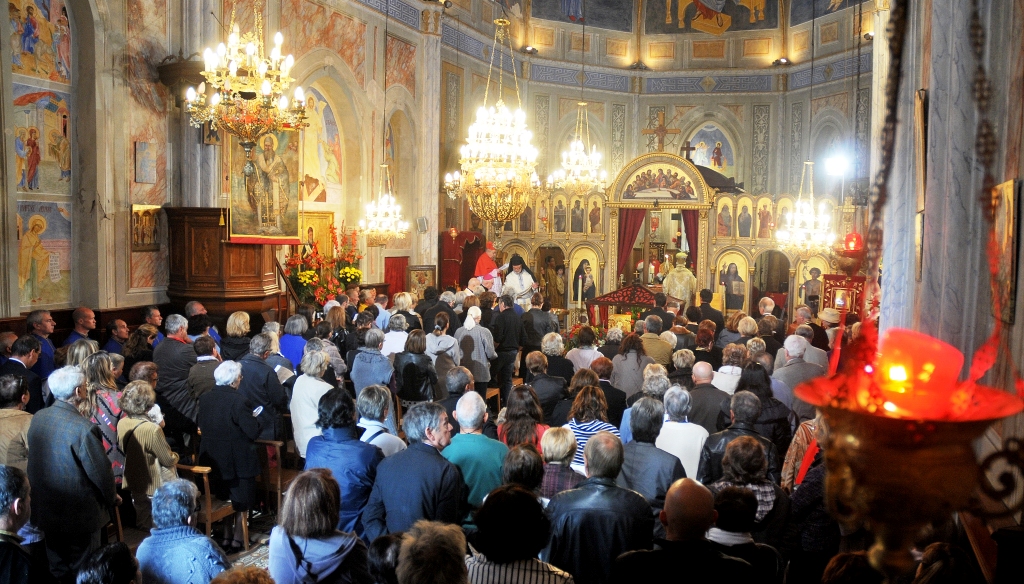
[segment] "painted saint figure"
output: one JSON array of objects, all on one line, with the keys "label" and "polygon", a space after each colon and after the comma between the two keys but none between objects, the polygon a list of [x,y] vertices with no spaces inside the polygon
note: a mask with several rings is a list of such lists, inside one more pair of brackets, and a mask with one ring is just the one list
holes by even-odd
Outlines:
[{"label": "painted saint figure", "polygon": [[15,140],[16,168],[16,177],[18,181],[17,188],[26,188],[26,180],[27,148],[26,143],[27,131],[23,128],[19,128],[16,133]]},{"label": "painted saint figure", "polygon": [[26,142],[26,158],[27,164],[26,169],[27,188],[30,190],[39,190],[39,164],[41,160],[40,146],[38,142],[39,134],[38,130],[34,127],[28,129],[28,139]]},{"label": "painted saint figure", "polygon": [[549,218],[547,201],[542,201],[537,215],[538,219],[543,227],[544,231],[548,229],[548,222]]},{"label": "painted saint figure", "polygon": [[553,309],[558,309],[565,308],[564,302],[565,292],[565,284],[559,273],[553,256],[549,255],[545,257],[545,263],[542,275],[542,285],[544,297],[549,300]]},{"label": "painted saint figure", "polygon": [[726,204],[720,210],[718,214],[717,225],[717,236],[722,237],[730,237],[732,234],[732,215],[730,207]]},{"label": "painted saint figure", "polygon": [[758,212],[758,227],[757,238],[771,238],[772,214],[767,205],[763,205],[761,209]]},{"label": "painted saint figure", "polygon": [[712,151],[711,158],[712,167],[720,171],[724,169],[724,159],[722,146],[722,142],[718,141]]},{"label": "painted saint figure", "polygon": [[585,220],[584,219],[586,211],[581,206],[581,202],[578,198],[574,203],[571,213],[570,226],[573,233],[583,233]]},{"label": "painted saint figure", "polygon": [[573,280],[573,302],[585,302],[596,297],[596,285],[591,266],[589,260],[583,258],[578,265],[574,273]]},{"label": "painted saint figure", "polygon": [[519,231],[524,232],[528,232],[533,230],[533,211],[531,207],[527,205],[519,219]]},{"label": "painted saint figure", "polygon": [[593,208],[589,211],[590,233],[599,233],[601,230],[601,211],[596,200],[593,203]]},{"label": "painted saint figure", "polygon": [[40,236],[47,229],[46,219],[40,215],[33,215],[28,222],[28,231],[22,235],[19,244],[19,254],[18,265],[19,287],[22,291],[22,298],[28,298],[30,302],[39,302],[42,298],[41,285],[47,272],[50,252],[46,250],[42,244]]},{"label": "painted saint figure", "polygon": [[726,310],[739,310],[743,308],[745,293],[744,286],[745,282],[740,274],[736,263],[730,263],[727,268],[724,266],[720,273],[721,274],[719,283],[725,290]]},{"label": "painted saint figure", "polygon": [[752,217],[747,206],[743,206],[737,220],[738,228],[739,237],[750,237],[752,225]]},{"label": "painted saint figure", "polygon": [[554,231],[564,233],[566,230],[566,214],[567,210],[563,201],[559,200],[553,211],[554,217]]},{"label": "painted saint figure", "polygon": [[801,292],[803,296],[804,303],[811,309],[812,314],[816,315],[819,311],[822,283],[819,279],[821,275],[821,271],[818,267],[813,267],[809,270],[810,278],[801,285]]}]

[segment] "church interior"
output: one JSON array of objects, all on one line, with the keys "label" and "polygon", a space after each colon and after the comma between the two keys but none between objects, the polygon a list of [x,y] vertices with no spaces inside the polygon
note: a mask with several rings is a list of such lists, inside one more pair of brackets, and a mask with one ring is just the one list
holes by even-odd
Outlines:
[{"label": "church interior", "polygon": [[[538,279],[565,332],[584,322],[606,329],[639,312],[624,299],[634,287],[667,294],[685,309],[710,290],[711,305],[725,314],[760,315],[759,300],[772,298],[778,318],[789,324],[800,305],[871,325],[879,337],[908,329],[960,352],[963,365],[942,379],[963,401],[955,414],[942,413],[924,372],[917,391],[899,390],[901,412],[884,419],[949,429],[955,444],[929,451],[903,427],[835,420],[848,438],[874,444],[877,467],[840,448],[861,484],[829,484],[859,491],[854,514],[893,550],[914,541],[899,529],[902,511],[918,527],[956,511],[973,555],[990,582],[1022,573],[1021,509],[1024,504],[1024,418],[1013,404],[1024,396],[1024,288],[1018,288],[1021,186],[1024,165],[1024,0],[9,0],[0,113],[5,123],[0,243],[9,268],[0,275],[0,330],[25,334],[27,313],[46,308],[56,320],[56,342],[72,331],[76,306],[96,312],[95,341],[106,342],[106,324],[119,319],[135,330],[143,307],[157,305],[165,317],[198,299],[221,331],[234,311],[250,313],[253,332],[269,320],[283,324],[305,304],[321,306],[355,286],[382,294],[469,289],[480,259],[493,244],[498,267],[519,256]],[[828,388],[815,388],[821,406],[877,418],[862,372],[836,371]],[[872,335],[857,357],[870,368],[912,357],[910,349],[879,352]],[[933,504],[910,505],[880,474],[904,474],[905,487]],[[933,482],[966,482],[967,494],[938,493]]]}]

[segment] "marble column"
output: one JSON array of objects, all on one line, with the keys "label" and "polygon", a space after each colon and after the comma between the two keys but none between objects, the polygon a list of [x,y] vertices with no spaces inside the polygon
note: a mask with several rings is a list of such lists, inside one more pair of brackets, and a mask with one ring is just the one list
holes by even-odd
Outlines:
[{"label": "marble column", "polygon": [[[172,204],[177,206],[196,207],[213,207],[220,206],[221,185],[219,152],[223,147],[204,145],[201,138],[201,130],[191,126],[188,114],[183,105],[180,109],[171,114],[172,125],[176,126],[175,146],[172,150],[175,186],[172,192]],[[220,41],[220,28],[213,14],[221,14],[222,0],[181,0],[181,51],[186,55],[202,51]]]},{"label": "marble column", "polygon": [[[441,21],[442,7],[438,4],[425,4],[421,13],[421,35],[420,53],[421,65],[418,69],[417,90],[420,111],[419,132],[420,139],[418,164],[420,184],[415,216],[411,218],[411,228],[415,233],[411,263],[415,265],[437,265],[439,261],[439,222],[440,218],[439,203],[441,181],[439,172],[440,154],[441,81],[442,77],[441,56]],[[427,228],[425,232],[419,231],[417,217],[425,217]]]}]

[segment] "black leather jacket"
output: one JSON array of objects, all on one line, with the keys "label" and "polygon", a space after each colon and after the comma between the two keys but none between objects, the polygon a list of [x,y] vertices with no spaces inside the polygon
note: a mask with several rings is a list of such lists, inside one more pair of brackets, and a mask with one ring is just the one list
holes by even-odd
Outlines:
[{"label": "black leather jacket", "polygon": [[579,484],[577,488],[562,492],[552,498],[547,510],[552,526],[550,544],[542,551],[541,559],[571,573],[577,582],[602,584],[608,582],[614,560],[622,553],[633,550],[652,549],[653,517],[651,508],[645,498],[634,491],[618,487],[613,479],[592,477]]},{"label": "black leather jacket", "polygon": [[434,399],[434,388],[437,383],[437,374],[429,356],[425,354],[418,354],[406,352],[396,353],[393,364],[398,397],[403,400],[412,401],[425,401]]},{"label": "black leather jacket", "polygon": [[780,478],[777,450],[774,443],[755,431],[752,424],[736,422],[723,431],[712,434],[708,437],[702,450],[696,480],[708,486],[723,477],[722,460],[726,448],[729,442],[742,436],[751,436],[758,440],[764,446],[768,465],[767,477],[773,484],[779,484]]}]

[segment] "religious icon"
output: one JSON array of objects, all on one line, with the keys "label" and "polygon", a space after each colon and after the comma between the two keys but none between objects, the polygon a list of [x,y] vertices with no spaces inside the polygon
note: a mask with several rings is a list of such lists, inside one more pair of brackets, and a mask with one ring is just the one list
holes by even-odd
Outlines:
[{"label": "religious icon", "polygon": [[581,206],[581,200],[578,199],[574,201],[574,205],[571,211],[570,223],[571,231],[574,233],[584,233],[585,215],[586,211]]},{"label": "religious icon", "polygon": [[816,267],[812,267],[809,271],[810,277],[801,286],[800,292],[803,297],[803,301],[811,310],[812,314],[817,314],[819,310],[822,287],[822,283],[819,279],[821,275],[821,270]]},{"label": "religious icon", "polygon": [[742,208],[737,220],[739,236],[742,237],[750,237],[752,224],[752,215],[750,214],[748,206],[744,205]]},{"label": "religious icon", "polygon": [[761,209],[758,212],[758,227],[757,238],[771,238],[772,216],[772,212],[769,210],[768,205],[762,205]]},{"label": "religious icon", "polygon": [[132,205],[131,230],[132,252],[160,251],[159,240],[157,232],[158,226],[158,214],[160,207],[155,205]]},{"label": "religious icon", "polygon": [[601,211],[598,205],[598,200],[593,200],[593,206],[589,213],[590,231],[592,233],[599,233],[601,230]]},{"label": "religious icon", "polygon": [[578,265],[574,273],[573,282],[573,302],[584,302],[596,297],[596,286],[592,268],[588,259],[582,259]]},{"label": "religious icon", "polygon": [[522,214],[519,218],[519,231],[524,232],[533,231],[533,211],[531,207],[527,206]]},{"label": "religious icon", "polygon": [[743,308],[745,294],[744,281],[740,274],[736,263],[729,263],[727,268],[724,264],[721,273],[719,284],[725,288],[726,310],[738,310]]},{"label": "religious icon", "polygon": [[717,222],[717,236],[722,237],[730,237],[732,234],[732,215],[731,210],[728,204],[724,204],[719,210]]},{"label": "religious icon", "polygon": [[222,142],[222,135],[220,129],[214,129],[211,122],[204,122],[201,130],[203,137],[203,145],[220,145]]},{"label": "religious icon", "polygon": [[553,309],[560,309],[565,307],[565,295],[564,266],[560,265],[556,265],[555,258],[551,255],[547,255],[544,260],[544,267],[541,271],[543,293],[545,298],[549,300]]},{"label": "religious icon", "polygon": [[548,205],[546,200],[542,201],[538,210],[537,217],[541,224],[543,229],[546,230],[548,229],[549,214],[548,213]]},{"label": "religious icon", "polygon": [[554,216],[554,228],[555,232],[560,232],[564,233],[566,230],[566,214],[567,210],[562,200],[558,200],[553,212]]},{"label": "religious icon", "polygon": [[724,169],[723,158],[722,142],[718,141],[712,152],[711,156],[711,160],[712,168],[719,170]]}]

